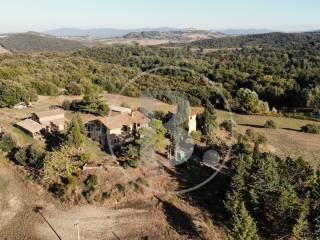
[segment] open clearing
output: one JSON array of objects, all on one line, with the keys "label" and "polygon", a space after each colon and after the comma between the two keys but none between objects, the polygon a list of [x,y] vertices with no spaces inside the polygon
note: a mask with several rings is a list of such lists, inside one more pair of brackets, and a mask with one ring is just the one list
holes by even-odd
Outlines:
[{"label": "open clearing", "polygon": [[[253,129],[257,132],[262,133],[268,140],[266,148],[274,152],[283,156],[302,156],[315,166],[318,166],[320,162],[320,135],[304,133],[299,131],[301,127],[309,123],[313,123],[320,124],[319,122],[282,117],[263,116],[232,114],[232,118],[237,124],[237,130],[242,133],[245,133],[246,129]],[[230,119],[230,116],[228,112],[218,110],[218,121],[219,123],[226,119]],[[277,129],[265,129],[263,126],[268,119],[274,120],[277,125]]]}]

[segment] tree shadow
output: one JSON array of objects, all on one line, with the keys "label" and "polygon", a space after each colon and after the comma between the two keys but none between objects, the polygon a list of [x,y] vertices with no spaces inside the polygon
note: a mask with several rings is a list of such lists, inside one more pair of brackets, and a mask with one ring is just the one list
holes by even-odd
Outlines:
[{"label": "tree shadow", "polygon": [[178,233],[181,235],[185,235],[189,237],[194,238],[195,237],[200,238],[199,234],[196,227],[193,222],[191,216],[187,213],[178,208],[172,204],[166,201],[160,200],[159,198],[159,200],[162,204],[167,220],[169,223],[176,231]]},{"label": "tree shadow", "polygon": [[257,128],[264,128],[264,126],[255,124],[239,124],[237,125],[243,126]]},{"label": "tree shadow", "polygon": [[47,133],[49,132],[44,132],[43,135],[44,140],[47,147],[46,147],[48,151],[52,151],[57,148],[61,146],[65,140],[65,135],[59,132]]},{"label": "tree shadow", "polygon": [[[231,180],[229,174],[223,174],[214,170],[209,167],[204,166],[199,162],[199,158],[194,156],[187,162],[181,165],[175,167],[174,176],[179,183],[179,189],[182,190],[193,188],[195,189],[184,194],[185,199],[192,205],[199,208],[203,211],[207,213],[213,218],[217,224],[224,224],[226,221],[228,216],[224,205],[224,201]],[[204,152],[203,150],[199,150],[202,152],[194,152],[198,156],[203,156]],[[209,179],[212,179],[202,186],[199,185]]]},{"label": "tree shadow", "polygon": [[301,131],[296,129],[290,128],[281,128],[281,129],[290,131],[301,132]]}]

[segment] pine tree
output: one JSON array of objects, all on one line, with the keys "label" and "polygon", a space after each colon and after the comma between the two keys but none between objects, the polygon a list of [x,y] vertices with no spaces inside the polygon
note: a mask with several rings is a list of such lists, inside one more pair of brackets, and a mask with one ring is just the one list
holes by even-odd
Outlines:
[{"label": "pine tree", "polygon": [[232,228],[229,230],[228,237],[229,240],[258,240],[259,238],[257,231],[256,225],[254,221],[246,209],[244,204],[242,201],[238,207],[238,208],[232,216]]},{"label": "pine tree", "polygon": [[296,224],[294,226],[292,231],[292,235],[294,240],[304,240],[311,239],[311,236],[309,224],[307,219],[309,210],[308,208],[309,206],[309,201],[306,201],[303,205],[298,219],[297,220]]}]

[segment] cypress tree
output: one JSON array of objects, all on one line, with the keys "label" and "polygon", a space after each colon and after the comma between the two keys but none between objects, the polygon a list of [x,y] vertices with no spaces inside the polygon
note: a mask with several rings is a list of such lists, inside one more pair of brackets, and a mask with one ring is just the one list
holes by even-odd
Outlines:
[{"label": "cypress tree", "polygon": [[229,229],[228,239],[231,240],[258,240],[259,238],[258,234],[257,233],[257,229],[256,225],[254,221],[246,209],[244,204],[242,201],[238,207],[238,208],[232,216],[232,226],[230,230]]}]

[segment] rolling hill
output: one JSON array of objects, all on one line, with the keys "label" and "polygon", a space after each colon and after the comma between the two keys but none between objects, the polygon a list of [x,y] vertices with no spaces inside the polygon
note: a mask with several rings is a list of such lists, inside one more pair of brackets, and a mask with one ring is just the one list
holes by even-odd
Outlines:
[{"label": "rolling hill", "polygon": [[23,33],[0,35],[0,45],[5,49],[12,52],[23,52],[27,53],[34,52],[69,52],[76,51],[82,48],[83,44],[79,42],[63,39],[59,39],[55,37],[34,32],[30,32],[26,33]]},{"label": "rolling hill", "polygon": [[131,32],[153,31],[159,31],[163,32],[176,30],[178,29],[172,28],[163,27],[161,28],[148,28],[130,29],[126,29],[104,28],[87,29],[69,28],[62,28],[51,30],[45,31],[44,33],[55,36],[60,37],[81,37],[90,36],[98,38],[107,38],[122,37],[127,34]]},{"label": "rolling hill", "polygon": [[293,49],[297,48],[301,49],[303,46],[311,44],[315,46],[319,46],[320,37],[320,33],[318,32],[291,33],[286,33],[274,32],[273,33],[257,34],[253,35],[235,36],[230,36],[221,38],[217,38],[201,40],[190,43],[191,47],[214,48],[240,48],[248,46],[254,47],[267,48],[276,48],[283,47],[287,49]]}]

